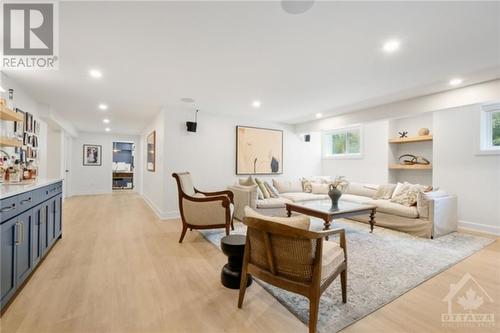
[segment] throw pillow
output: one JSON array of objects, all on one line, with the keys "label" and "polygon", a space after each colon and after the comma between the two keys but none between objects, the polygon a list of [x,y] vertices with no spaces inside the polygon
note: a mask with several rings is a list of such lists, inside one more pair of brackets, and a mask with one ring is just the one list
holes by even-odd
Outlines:
[{"label": "throw pillow", "polygon": [[374,199],[382,199],[387,200],[391,199],[391,198],[396,187],[396,184],[383,184],[378,187],[377,191],[374,196]]},{"label": "throw pillow", "polygon": [[330,184],[311,183],[311,193],[316,194],[328,194]]},{"label": "throw pillow", "polygon": [[261,191],[264,199],[270,198],[271,196],[269,192],[264,184],[260,179],[256,178],[255,177],[255,181],[257,182],[258,187]]},{"label": "throw pillow", "polygon": [[277,198],[279,197],[279,193],[269,182],[265,181],[264,184],[267,189],[269,193],[272,198]]},{"label": "throw pillow", "polygon": [[311,193],[312,191],[312,186],[311,188],[312,181],[311,179],[303,178],[302,177],[302,182],[303,192],[307,193]]},{"label": "throw pillow", "polygon": [[418,193],[423,191],[421,185],[417,184],[412,184],[405,182],[401,186],[397,186],[392,198],[391,197],[391,202],[398,203],[408,207],[415,205],[417,203],[417,199]]}]

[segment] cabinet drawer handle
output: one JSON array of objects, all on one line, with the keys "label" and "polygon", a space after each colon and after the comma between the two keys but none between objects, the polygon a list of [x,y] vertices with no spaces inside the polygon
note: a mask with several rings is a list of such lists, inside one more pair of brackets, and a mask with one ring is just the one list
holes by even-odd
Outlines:
[{"label": "cabinet drawer handle", "polygon": [[24,242],[24,223],[20,222],[21,230],[21,237],[20,237],[21,239],[19,244],[20,244]]},{"label": "cabinet drawer handle", "polygon": [[25,203],[33,201],[32,200],[31,196],[30,198],[23,200],[20,201],[20,204],[24,204]]},{"label": "cabinet drawer handle", "polygon": [[16,237],[15,244],[18,245],[21,243],[20,236],[20,227],[17,227],[21,224],[17,220],[15,224],[16,226],[15,230],[17,231]]},{"label": "cabinet drawer handle", "polygon": [[14,202],[11,206],[7,207],[1,209],[0,212],[5,212],[15,209],[16,205]]}]

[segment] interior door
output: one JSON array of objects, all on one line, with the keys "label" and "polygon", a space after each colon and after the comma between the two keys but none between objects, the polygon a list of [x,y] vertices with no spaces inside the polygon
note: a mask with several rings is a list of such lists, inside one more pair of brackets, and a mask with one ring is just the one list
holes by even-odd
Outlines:
[{"label": "interior door", "polygon": [[63,191],[63,197],[66,198],[71,196],[71,172],[72,150],[72,140],[71,136],[65,133],[63,141],[64,148],[63,149],[63,182],[64,186]]}]

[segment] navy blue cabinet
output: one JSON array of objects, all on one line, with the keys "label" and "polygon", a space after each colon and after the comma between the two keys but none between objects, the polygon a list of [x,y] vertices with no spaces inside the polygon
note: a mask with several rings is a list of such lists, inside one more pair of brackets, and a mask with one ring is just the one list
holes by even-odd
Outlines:
[{"label": "navy blue cabinet", "polygon": [[15,246],[17,235],[17,220],[12,219],[0,225],[0,236],[1,268],[0,272],[1,286],[0,304],[2,308],[15,291],[16,283],[15,271],[16,255],[16,246]]},{"label": "navy blue cabinet", "polygon": [[4,307],[22,284],[39,263],[43,257],[62,234],[62,181],[47,186],[2,199],[0,206],[1,217],[0,232],[0,286],[0,308]]}]

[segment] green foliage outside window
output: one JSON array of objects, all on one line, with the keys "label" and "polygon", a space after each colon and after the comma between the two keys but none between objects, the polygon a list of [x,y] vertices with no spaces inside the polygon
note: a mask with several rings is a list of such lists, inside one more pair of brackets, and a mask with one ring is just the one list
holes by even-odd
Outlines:
[{"label": "green foliage outside window", "polygon": [[360,129],[347,129],[345,130],[331,135],[331,151],[332,155],[349,154],[360,154]]},{"label": "green foliage outside window", "polygon": [[494,112],[492,115],[492,142],[493,146],[500,146],[500,112]]}]

